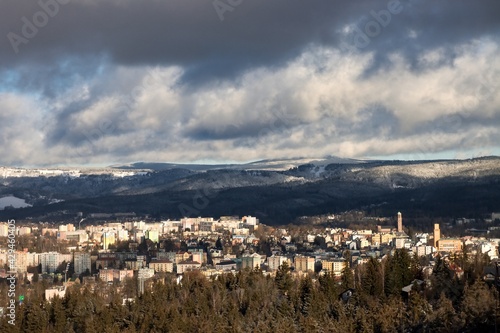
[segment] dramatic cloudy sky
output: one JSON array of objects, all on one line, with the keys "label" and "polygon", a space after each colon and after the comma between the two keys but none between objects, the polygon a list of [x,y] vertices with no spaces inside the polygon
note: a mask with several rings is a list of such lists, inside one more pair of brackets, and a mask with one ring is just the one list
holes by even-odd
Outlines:
[{"label": "dramatic cloudy sky", "polygon": [[353,0],[57,0],[0,0],[0,165],[28,166],[45,165],[101,165],[139,161],[190,162],[242,162],[268,158],[336,156],[359,158],[466,158],[484,155],[500,155],[500,2],[496,0]]}]

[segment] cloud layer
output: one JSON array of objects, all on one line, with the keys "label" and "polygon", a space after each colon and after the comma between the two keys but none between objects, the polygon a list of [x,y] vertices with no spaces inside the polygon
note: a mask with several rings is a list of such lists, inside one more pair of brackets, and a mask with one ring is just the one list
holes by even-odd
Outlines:
[{"label": "cloud layer", "polygon": [[461,157],[500,153],[500,99],[498,78],[500,74],[500,3],[493,1],[472,2],[454,1],[318,1],[164,1],[44,0],[27,3],[11,0],[0,1],[4,10],[0,14],[0,60],[0,165],[49,165],[106,164],[137,161],[243,161],[294,156],[397,157],[420,159],[438,156]]}]

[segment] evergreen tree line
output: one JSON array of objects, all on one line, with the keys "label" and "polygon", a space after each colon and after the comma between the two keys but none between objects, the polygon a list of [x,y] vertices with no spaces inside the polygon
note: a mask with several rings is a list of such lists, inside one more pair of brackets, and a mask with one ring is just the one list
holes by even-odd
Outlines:
[{"label": "evergreen tree line", "polygon": [[[300,278],[293,277],[287,264],[280,267],[275,276],[264,275],[260,270],[245,270],[234,274],[225,274],[215,278],[207,278],[198,271],[186,272],[180,284],[171,279],[154,283],[145,293],[122,305],[123,295],[114,289],[105,297],[98,291],[91,292],[87,286],[70,287],[63,299],[56,298],[49,302],[43,300],[42,293],[33,293],[17,310],[16,327],[9,325],[4,317],[0,322],[0,332],[52,332],[56,333],[119,332],[123,333],[144,332],[340,332],[481,332],[494,331],[498,295],[495,286],[490,286],[481,279],[482,265],[461,256],[452,259],[466,262],[466,274],[458,278],[451,268],[453,261],[437,259],[432,275],[422,283],[424,279],[419,258],[410,256],[406,250],[397,250],[394,254],[381,261],[373,259],[355,269],[345,268],[340,279],[330,274],[320,275],[311,274]],[[411,293],[403,293],[401,288],[412,285]],[[341,297],[345,291],[353,291],[350,298]]]}]

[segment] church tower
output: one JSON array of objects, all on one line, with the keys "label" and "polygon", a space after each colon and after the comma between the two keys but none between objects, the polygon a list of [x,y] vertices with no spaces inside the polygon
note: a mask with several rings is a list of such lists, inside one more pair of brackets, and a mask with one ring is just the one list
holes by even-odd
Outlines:
[{"label": "church tower", "polygon": [[402,232],[403,232],[402,216],[401,212],[398,212],[397,217],[397,231],[401,233]]}]

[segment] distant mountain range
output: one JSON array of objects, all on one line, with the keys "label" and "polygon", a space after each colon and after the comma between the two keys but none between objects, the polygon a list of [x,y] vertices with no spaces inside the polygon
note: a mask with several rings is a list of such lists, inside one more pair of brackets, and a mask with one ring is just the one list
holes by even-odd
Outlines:
[{"label": "distant mountain range", "polygon": [[378,214],[392,214],[396,210],[406,210],[406,214],[428,214],[438,216],[461,216],[483,214],[493,211],[500,211],[500,157],[487,157],[465,160],[397,161],[375,161],[344,159],[330,156],[322,159],[298,158],[261,161],[245,164],[216,165],[157,163],[135,163],[127,165],[116,165],[105,168],[64,168],[38,169],[0,168],[0,197],[13,197],[25,200],[31,207],[0,210],[0,218],[31,218],[45,220],[66,218],[80,212],[85,214],[99,212],[133,212],[165,218],[208,215],[212,216],[253,214],[270,224],[292,222],[297,216],[333,213],[349,209],[371,210]]},{"label": "distant mountain range", "polygon": [[332,156],[328,156],[323,158],[304,158],[300,157],[296,158],[263,160],[242,164],[185,164],[163,163],[153,163],[139,162],[126,165],[115,165],[110,167],[117,169],[131,170],[144,169],[153,170],[157,171],[175,169],[185,169],[193,171],[203,171],[221,169],[246,170],[263,170],[284,171],[294,167],[306,164],[313,164],[317,166],[321,166],[331,164],[345,164],[366,163],[362,160],[349,159]]}]

